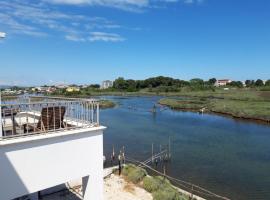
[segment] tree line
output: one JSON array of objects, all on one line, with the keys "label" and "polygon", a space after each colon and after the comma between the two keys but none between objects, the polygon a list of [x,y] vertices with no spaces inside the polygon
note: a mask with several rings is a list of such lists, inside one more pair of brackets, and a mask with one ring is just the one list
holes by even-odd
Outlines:
[{"label": "tree line", "polygon": [[[157,76],[159,77],[154,77],[143,80],[124,79],[123,77],[120,77],[115,80],[113,84],[113,89],[123,91],[127,91],[131,92],[136,91],[147,88],[151,91],[168,92],[176,92],[181,90],[181,88],[189,88],[193,90],[214,90],[215,88],[215,84],[217,80],[216,78],[212,78],[206,81],[202,80],[204,79],[196,78],[192,79],[188,81],[178,79],[170,78],[172,77]],[[228,87],[236,87],[241,88],[245,86],[246,87],[261,87],[266,86],[270,87],[270,79],[268,80],[264,83],[261,79],[256,79],[258,80],[246,80],[245,83],[244,83],[240,81],[231,81],[233,82],[227,84]]]}]

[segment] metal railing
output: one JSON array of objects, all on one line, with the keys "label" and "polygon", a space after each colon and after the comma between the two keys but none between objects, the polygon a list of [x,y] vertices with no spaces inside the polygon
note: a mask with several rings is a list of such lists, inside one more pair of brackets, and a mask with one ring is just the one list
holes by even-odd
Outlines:
[{"label": "metal railing", "polygon": [[22,137],[39,134],[45,134],[64,131],[99,126],[99,101],[92,99],[63,98],[59,97],[32,97],[34,96],[22,99],[21,101],[15,101],[5,102],[5,104],[1,104],[1,113],[0,120],[1,124],[0,133],[0,140]]}]

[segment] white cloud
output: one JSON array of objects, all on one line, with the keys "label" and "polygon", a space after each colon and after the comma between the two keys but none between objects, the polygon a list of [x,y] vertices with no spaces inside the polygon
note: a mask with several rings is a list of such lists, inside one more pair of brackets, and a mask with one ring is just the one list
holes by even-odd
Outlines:
[{"label": "white cloud", "polygon": [[76,35],[66,35],[65,38],[67,40],[77,42],[84,42],[87,41],[83,38]]},{"label": "white cloud", "polygon": [[54,4],[58,4],[77,5],[100,6],[116,8],[128,11],[139,12],[143,11],[146,8],[158,8],[159,6],[158,7],[159,4],[183,2],[186,4],[200,3],[204,0],[44,0],[42,1]]},{"label": "white cloud", "polygon": [[2,32],[0,32],[0,38],[5,38],[6,37],[6,33]]},{"label": "white cloud", "polygon": [[35,5],[27,1],[13,0],[5,2],[0,0],[0,27],[4,27],[7,32],[11,34],[20,34],[32,36],[43,36],[54,35],[56,32],[63,35],[64,38],[71,41],[82,41],[89,36],[90,32],[103,30],[114,29],[119,29],[124,27],[112,21],[102,17],[92,17],[84,15],[78,15],[56,10],[50,6],[44,3]]},{"label": "white cloud", "polygon": [[187,4],[200,4],[204,2],[204,0],[184,0],[184,3]]},{"label": "white cloud", "polygon": [[73,5],[82,4],[86,4],[90,2],[89,0],[43,0],[51,3],[60,4],[75,4]]},{"label": "white cloud", "polygon": [[74,34],[66,35],[65,38],[67,40],[77,42],[99,42],[97,41],[106,42],[121,42],[125,41],[125,37],[124,39],[121,35],[115,33],[99,32],[90,32],[90,36],[88,35],[87,37],[79,35]]},{"label": "white cloud", "polygon": [[[9,34],[20,34],[38,37],[51,36],[57,33],[67,40],[74,41],[111,41],[113,42],[126,40],[121,35],[114,33],[110,33],[114,30],[125,30],[132,31],[141,30],[141,27],[127,27],[114,22],[106,18],[101,17],[69,13],[65,11],[60,11],[58,6],[53,6],[49,3],[58,4],[83,5],[92,6],[102,6],[116,8],[128,11],[133,11],[140,12],[146,9],[153,9],[166,4],[180,2],[187,4],[202,3],[204,0],[43,0],[38,3],[35,3],[31,0],[16,0],[2,1],[0,0],[0,27]],[[110,30],[108,34],[104,34]]]},{"label": "white cloud", "polygon": [[126,39],[122,37],[118,34],[113,33],[97,32],[91,32],[91,34],[89,38],[87,39],[92,42],[96,41],[113,42],[121,42],[125,40]]},{"label": "white cloud", "polygon": [[115,5],[122,6],[129,6],[131,5],[140,7],[144,7],[148,5],[149,4],[149,0],[44,0],[44,1],[56,4],[67,4],[76,5],[87,4],[92,5],[109,6],[117,6]]}]

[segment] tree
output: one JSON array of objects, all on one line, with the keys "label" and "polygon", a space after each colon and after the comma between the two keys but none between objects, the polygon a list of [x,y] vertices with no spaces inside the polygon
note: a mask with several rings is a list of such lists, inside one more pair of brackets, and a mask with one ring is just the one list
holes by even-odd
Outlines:
[{"label": "tree", "polygon": [[216,78],[212,78],[208,80],[209,84],[214,85],[216,83],[217,79]]},{"label": "tree", "polygon": [[96,88],[96,89],[100,88],[100,85],[98,84],[92,84],[88,87],[92,88]]},{"label": "tree", "polygon": [[233,81],[227,84],[229,86],[236,87],[240,88],[243,87],[243,83],[240,81]]},{"label": "tree", "polygon": [[190,80],[190,84],[193,86],[200,86],[204,84],[204,81],[203,80],[198,78],[195,78]]},{"label": "tree", "polygon": [[252,86],[252,80],[246,80],[245,83],[246,87],[248,87]]},{"label": "tree", "polygon": [[118,78],[114,81],[113,86],[115,89],[124,90],[128,88],[128,87],[124,78],[120,77]]},{"label": "tree", "polygon": [[265,82],[265,86],[270,86],[270,79],[269,79]]},{"label": "tree", "polygon": [[255,83],[255,86],[259,87],[264,86],[264,84],[262,80],[261,79],[257,79]]}]

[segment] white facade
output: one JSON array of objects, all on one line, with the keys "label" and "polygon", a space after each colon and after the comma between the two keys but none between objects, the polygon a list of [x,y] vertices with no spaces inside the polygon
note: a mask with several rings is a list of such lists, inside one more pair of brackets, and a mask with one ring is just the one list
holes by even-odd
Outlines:
[{"label": "white facade", "polygon": [[113,86],[113,82],[109,80],[105,80],[107,81],[103,81],[101,85],[101,89],[105,89],[109,88]]},{"label": "white facade", "polygon": [[99,127],[85,128],[49,134],[42,134],[5,140],[0,141],[0,161],[1,165],[0,172],[0,200],[8,200],[22,196],[30,193],[34,193],[78,178],[83,178],[84,186],[85,190],[84,195],[84,200],[103,200],[103,131],[106,127],[100,126]]},{"label": "white facade", "polygon": [[227,84],[232,82],[232,81],[228,79],[225,79],[221,80],[217,80],[214,85],[217,87],[222,86],[226,86]]}]

